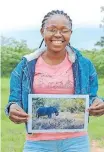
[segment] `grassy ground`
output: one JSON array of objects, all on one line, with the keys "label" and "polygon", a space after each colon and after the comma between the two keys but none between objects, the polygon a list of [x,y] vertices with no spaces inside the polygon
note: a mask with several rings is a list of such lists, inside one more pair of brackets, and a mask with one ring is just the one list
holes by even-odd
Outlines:
[{"label": "grassy ground", "polygon": [[[99,146],[104,147],[104,115],[100,117],[90,117],[90,122],[88,127],[89,135],[91,140],[96,140],[97,141]],[[102,97],[104,97],[104,79],[99,79],[99,86],[98,95]]]},{"label": "grassy ground", "polygon": [[[2,130],[1,137],[2,141],[1,142],[2,148],[2,152],[22,152],[23,145],[25,140],[25,132],[24,125],[16,125],[11,122],[10,121],[5,115],[4,110],[6,104],[7,104],[9,88],[9,79],[7,78],[2,78],[2,88],[1,92],[2,96],[1,109],[1,114]],[[99,144],[100,146],[104,146],[104,116],[100,117],[90,117],[90,121],[89,125],[88,130],[90,137],[91,140],[96,140]],[[99,90],[98,92],[99,96],[104,96],[104,79],[100,79],[99,82]]]}]

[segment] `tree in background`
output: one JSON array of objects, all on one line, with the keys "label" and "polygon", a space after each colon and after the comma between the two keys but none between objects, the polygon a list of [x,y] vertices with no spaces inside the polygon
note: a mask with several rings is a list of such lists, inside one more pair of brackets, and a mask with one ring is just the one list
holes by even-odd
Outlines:
[{"label": "tree in background", "polygon": [[18,64],[22,57],[22,56],[31,52],[33,51],[29,49],[25,40],[18,41],[13,38],[7,38],[3,36],[1,36],[1,49],[0,47],[1,51],[1,76],[6,76],[10,75],[10,74],[14,67]]},{"label": "tree in background", "polygon": [[[104,36],[101,36],[100,41],[99,41],[94,45],[99,46],[103,49],[96,50],[98,49],[93,49],[89,51],[87,50],[82,51],[82,54],[89,58],[93,63],[94,64],[97,71],[99,77],[104,77]],[[103,31],[104,29],[104,15],[103,18],[101,21],[100,28],[102,28]],[[101,9],[101,13],[104,13],[104,6],[102,6]],[[104,35],[104,32],[103,33]]]},{"label": "tree in background", "polygon": [[[104,37],[103,35],[100,39],[100,41],[98,41],[95,45],[97,46],[104,47]],[[104,15],[100,25],[100,28],[103,28],[104,31]],[[101,7],[101,12],[104,13],[104,6]]]},{"label": "tree in background", "polygon": [[81,53],[86,57],[91,60],[95,67],[99,78],[102,78],[100,77],[104,78],[104,48],[103,48],[99,50],[94,49],[96,50],[92,49],[94,50],[85,50],[83,51],[82,49]]}]

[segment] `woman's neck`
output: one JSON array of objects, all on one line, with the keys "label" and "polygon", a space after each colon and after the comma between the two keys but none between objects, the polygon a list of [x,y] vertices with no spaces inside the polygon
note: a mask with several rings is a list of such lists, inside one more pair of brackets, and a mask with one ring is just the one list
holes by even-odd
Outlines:
[{"label": "woman's neck", "polygon": [[58,52],[54,52],[46,50],[42,55],[42,57],[47,64],[54,65],[60,64],[65,58],[66,54],[66,50],[65,50]]}]

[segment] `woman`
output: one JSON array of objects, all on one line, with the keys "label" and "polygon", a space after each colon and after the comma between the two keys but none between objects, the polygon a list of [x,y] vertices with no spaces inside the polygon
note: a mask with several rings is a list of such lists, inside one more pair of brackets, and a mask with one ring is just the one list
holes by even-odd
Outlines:
[{"label": "woman", "polygon": [[[47,14],[44,18],[42,22],[42,26],[40,31],[42,35],[43,39],[42,43],[41,42],[40,48],[33,53],[29,55],[24,56],[22,60],[13,71],[11,75],[10,91],[9,102],[6,108],[6,112],[9,116],[10,120],[17,124],[22,123],[26,123],[29,117],[27,113],[28,109],[28,93],[45,94],[89,94],[90,98],[90,107],[88,110],[90,115],[99,116],[104,114],[104,104],[103,100],[97,97],[98,82],[97,81],[97,74],[95,69],[92,63],[87,59],[81,55],[79,51],[74,48],[70,46],[70,39],[72,32],[72,21],[68,15],[62,11],[56,10],[57,11],[52,11]],[[90,152],[88,136],[87,132],[66,133],[53,133],[37,133],[32,135],[27,133],[23,152],[53,152],[57,151],[62,152]],[[45,40],[45,48],[41,49],[41,45]]]}]

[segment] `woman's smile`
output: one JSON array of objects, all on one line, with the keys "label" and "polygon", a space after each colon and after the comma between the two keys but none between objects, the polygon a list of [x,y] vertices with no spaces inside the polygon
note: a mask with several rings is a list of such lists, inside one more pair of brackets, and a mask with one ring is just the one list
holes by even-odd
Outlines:
[{"label": "woman's smile", "polygon": [[51,43],[54,45],[63,45],[63,42],[65,41],[59,40],[51,40]]}]

